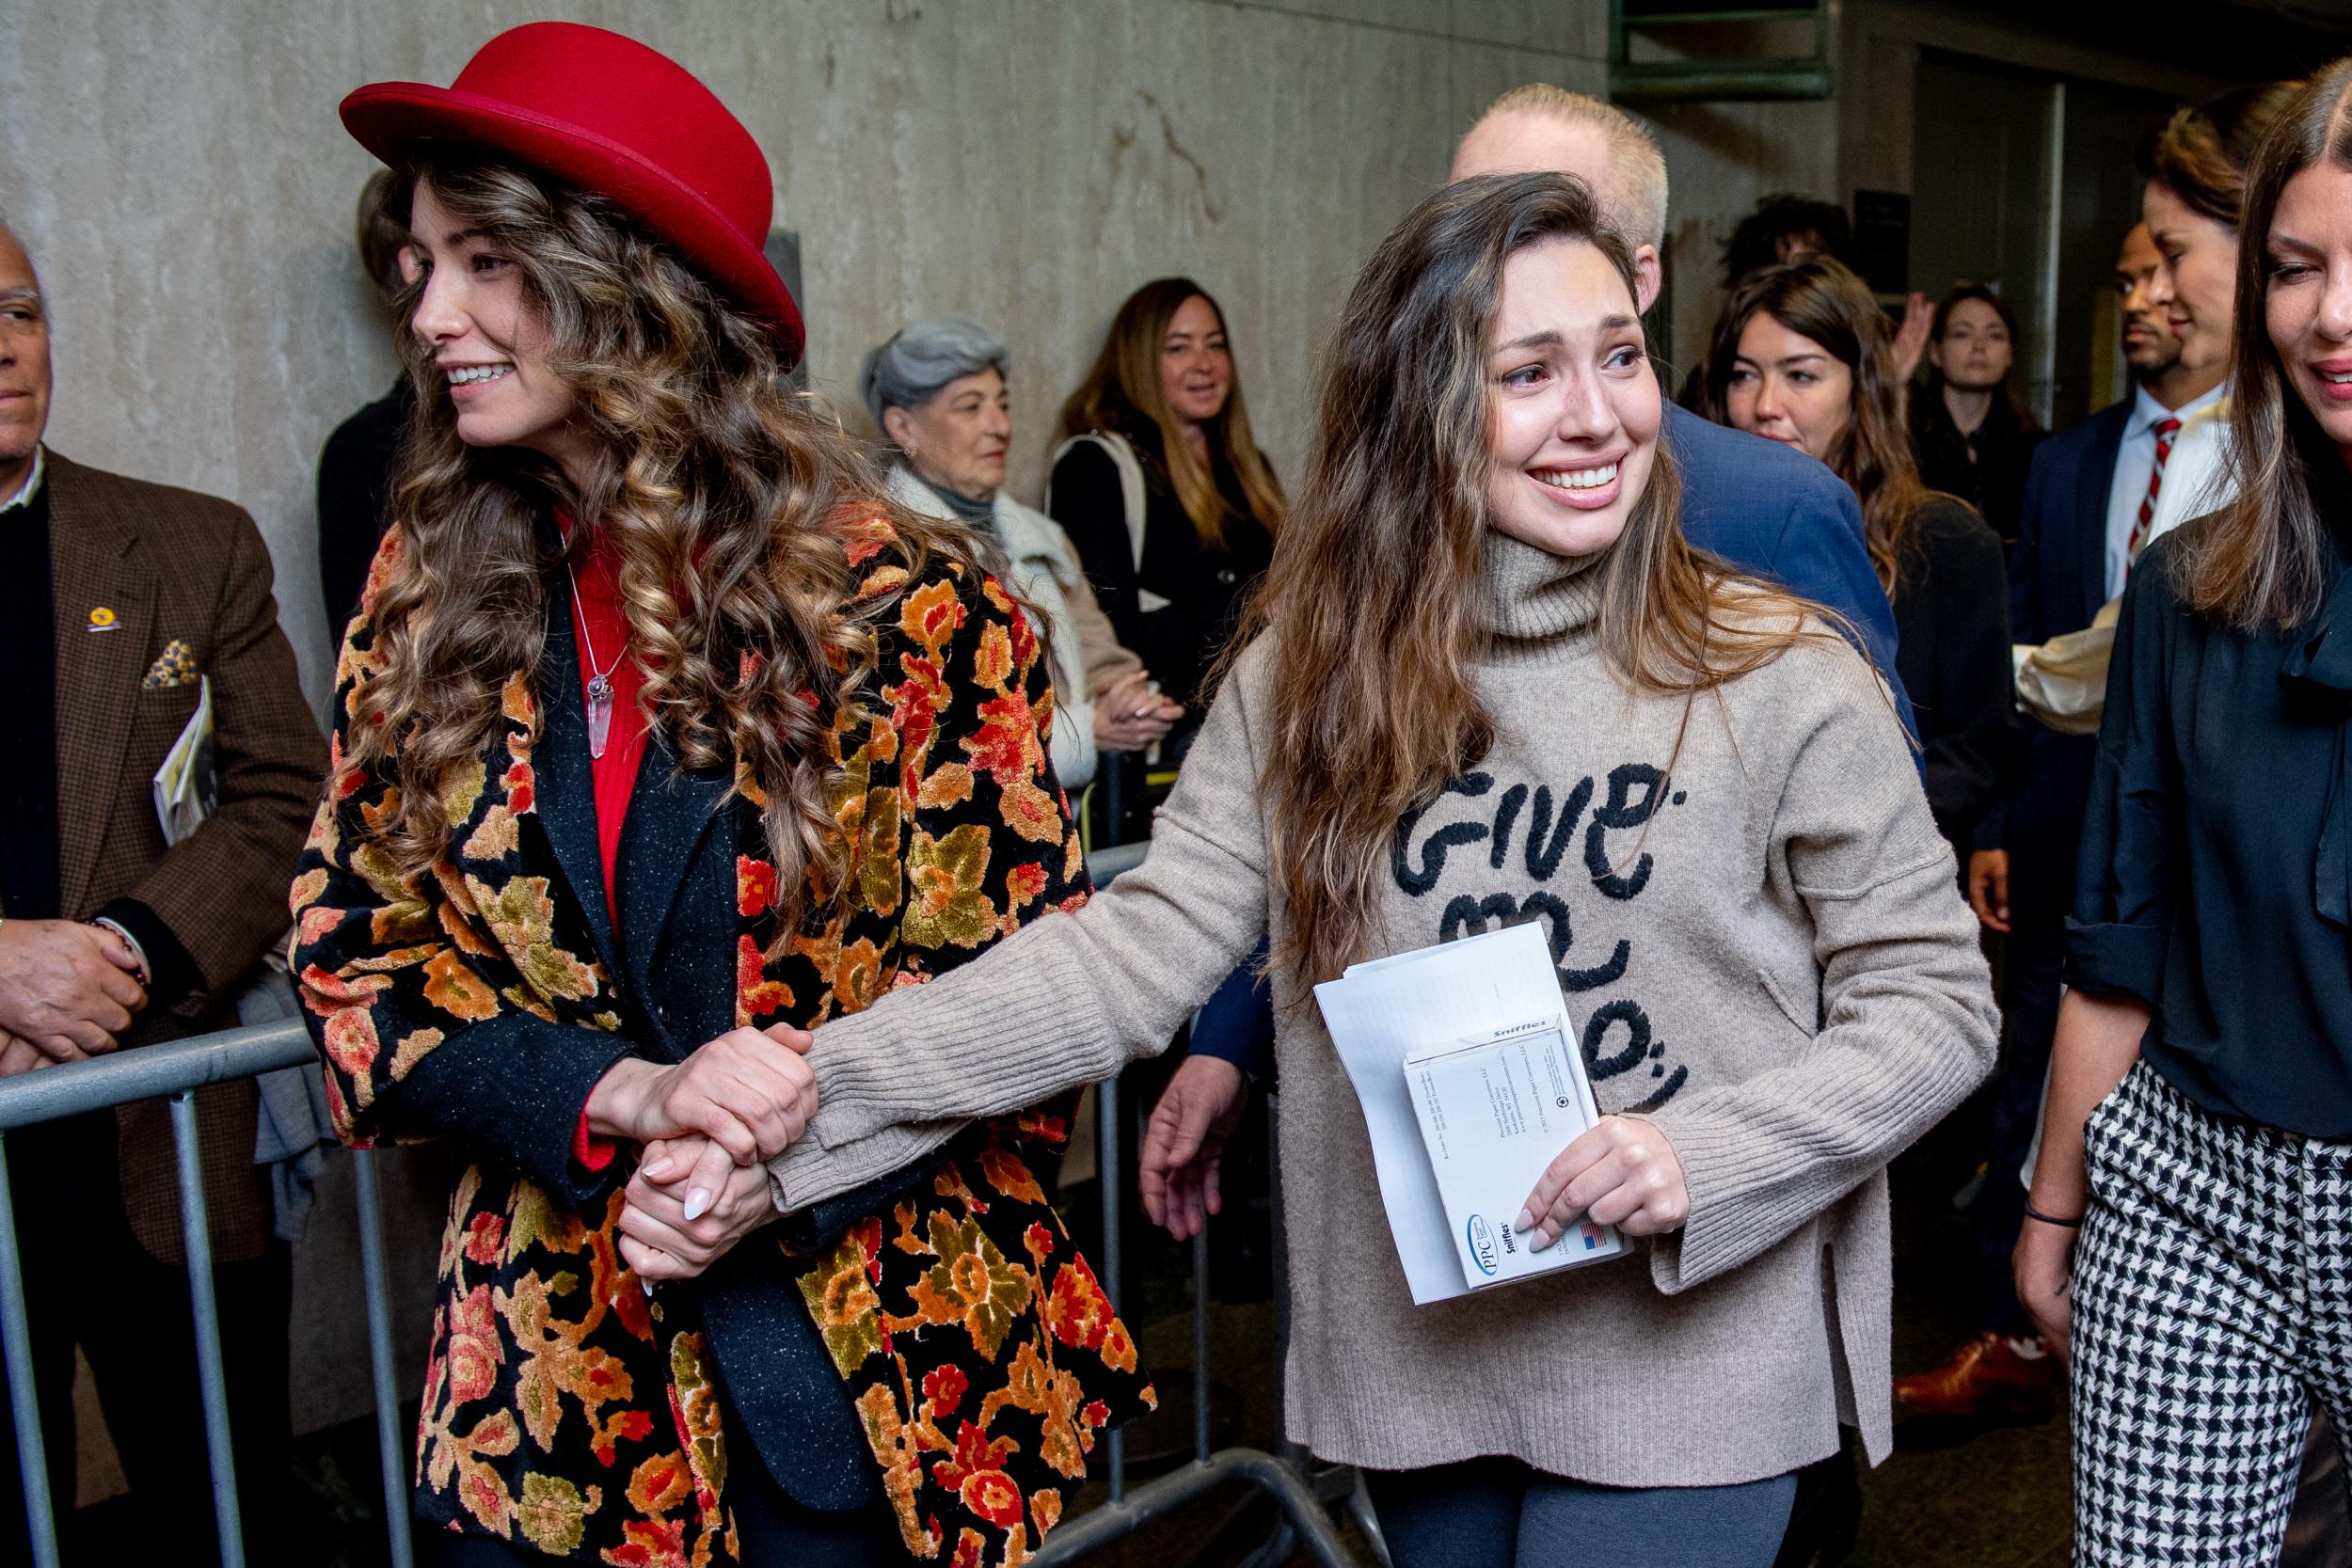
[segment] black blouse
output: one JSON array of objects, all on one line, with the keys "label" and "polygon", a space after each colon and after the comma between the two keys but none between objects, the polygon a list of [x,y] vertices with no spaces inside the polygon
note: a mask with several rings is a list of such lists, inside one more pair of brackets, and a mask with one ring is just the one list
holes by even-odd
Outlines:
[{"label": "black blouse", "polygon": [[2031,455],[2046,434],[2004,393],[1996,395],[1985,420],[1973,436],[1962,434],[1947,407],[1940,384],[1931,377],[1910,390],[1910,422],[1913,444],[1924,483],[1958,497],[1973,507],[2006,546],[2015,542]]},{"label": "black blouse", "polygon": [[2132,996],[2153,1010],[2142,1057],[2182,1093],[2212,1112],[2327,1140],[2352,1134],[2352,789],[2346,749],[2352,720],[2352,582],[2344,498],[2328,496],[2332,584],[2317,615],[2293,632],[2240,632],[2189,613],[2177,594],[2178,535],[2158,539],[2133,568],[2121,609],[2079,864],[2075,916],[2069,922],[2067,981],[2090,992]]},{"label": "black blouse", "polygon": [[1937,499],[1923,505],[1905,534],[1892,607],[1898,634],[1897,671],[1912,702],[1922,752],[1924,785],[1937,825],[1964,865],[1976,825],[1994,800],[2021,741],[2013,723],[2012,673],[2007,576],[2000,541],[1973,511],[1947,499]]},{"label": "black blouse", "polygon": [[1226,504],[1221,547],[1205,545],[1177,499],[1154,442],[1135,440],[1147,483],[1144,539],[1139,565],[1131,548],[1120,480],[1112,460],[1092,442],[1076,446],[1055,466],[1050,485],[1050,512],[1071,538],[1097,600],[1122,644],[1136,653],[1163,692],[1188,708],[1181,732],[1194,728],[1204,714],[1202,681],[1234,628],[1240,602],[1272,560],[1272,534],[1249,510],[1236,479],[1220,460],[1214,473]]}]

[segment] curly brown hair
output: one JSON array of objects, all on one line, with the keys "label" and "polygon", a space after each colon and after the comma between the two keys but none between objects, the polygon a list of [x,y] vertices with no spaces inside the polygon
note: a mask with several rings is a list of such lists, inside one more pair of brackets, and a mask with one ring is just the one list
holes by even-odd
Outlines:
[{"label": "curly brown hair", "polygon": [[[845,895],[844,852],[828,802],[827,725],[858,697],[875,664],[874,620],[884,601],[848,607],[852,581],[840,527],[849,518],[886,515],[900,538],[911,576],[935,554],[974,568],[962,536],[881,501],[882,487],[840,426],[791,388],[769,329],[608,200],[501,162],[456,156],[405,169],[402,206],[421,180],[443,209],[510,259],[547,333],[548,367],[571,387],[596,455],[578,483],[532,451],[465,444],[429,344],[400,334],[418,404],[391,502],[395,564],[373,593],[371,669],[355,695],[344,764],[383,766],[399,784],[398,808],[373,831],[403,876],[428,875],[448,850],[451,795],[501,724],[505,682],[539,673],[553,574],[599,530],[611,540],[645,713],[684,769],[732,768],[739,790],[758,804],[781,885],[835,902]],[[405,288],[395,309],[405,322],[419,305],[421,279]],[[778,940],[812,911],[787,903]],[[559,510],[573,521],[566,546],[548,525]]]}]

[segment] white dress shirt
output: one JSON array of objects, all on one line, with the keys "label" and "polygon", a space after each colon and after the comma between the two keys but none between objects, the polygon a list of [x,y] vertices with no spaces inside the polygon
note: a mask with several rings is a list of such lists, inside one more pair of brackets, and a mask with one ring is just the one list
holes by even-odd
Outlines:
[{"label": "white dress shirt", "polygon": [[2143,387],[2139,388],[2119,451],[2108,504],[2106,559],[2106,597],[2112,599],[2122,593],[2129,566],[2128,541],[2155,463],[2154,425],[2166,418],[2180,418],[2183,427],[2175,435],[2148,536],[2150,542],[2176,526],[2227,503],[2233,493],[2226,459],[2229,449],[2228,384],[2223,385],[2175,410],[2167,410]]},{"label": "white dress shirt", "polygon": [[32,467],[25,481],[15,493],[0,503],[0,514],[28,504],[39,490],[44,476],[44,450],[37,445]]}]

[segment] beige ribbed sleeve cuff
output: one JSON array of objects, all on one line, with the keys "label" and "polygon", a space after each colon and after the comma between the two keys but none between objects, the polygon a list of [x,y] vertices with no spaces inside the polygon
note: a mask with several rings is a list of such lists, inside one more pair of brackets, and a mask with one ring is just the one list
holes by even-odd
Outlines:
[{"label": "beige ribbed sleeve cuff", "polygon": [[885,1127],[870,1136],[829,1148],[806,1138],[769,1163],[771,1196],[779,1212],[790,1213],[838,1196],[913,1164],[949,1141],[969,1123],[961,1120]]},{"label": "beige ribbed sleeve cuff", "polygon": [[[1691,1200],[1690,1219],[1678,1233],[1658,1239],[1651,1255],[1653,1280],[1668,1295],[1689,1290],[1763,1253],[1852,1191],[1940,1119],[1981,1080],[1990,1063],[1990,1022],[1952,999],[1915,994],[1876,997],[1867,1019],[1824,1034],[1823,1050],[1800,1066],[1673,1104],[1646,1118],[1665,1132],[1682,1166]],[[1845,1079],[1834,1099],[1820,1094],[1824,1070]]]}]

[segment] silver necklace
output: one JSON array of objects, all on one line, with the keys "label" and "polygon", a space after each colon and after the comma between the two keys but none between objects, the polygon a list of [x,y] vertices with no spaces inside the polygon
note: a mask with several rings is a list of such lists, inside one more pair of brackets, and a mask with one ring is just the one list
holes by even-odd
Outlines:
[{"label": "silver necklace", "polygon": [[573,595],[573,608],[579,625],[590,675],[584,693],[589,749],[592,760],[601,759],[607,749],[613,702],[613,690],[609,675],[621,657],[617,651],[613,662],[599,669],[572,563],[567,559],[565,566]]}]

